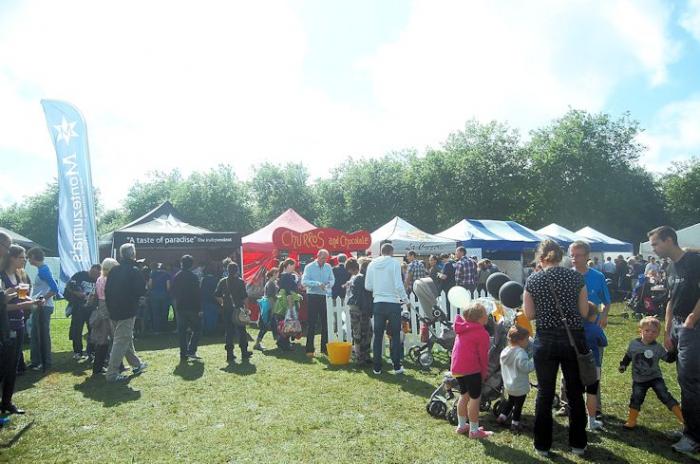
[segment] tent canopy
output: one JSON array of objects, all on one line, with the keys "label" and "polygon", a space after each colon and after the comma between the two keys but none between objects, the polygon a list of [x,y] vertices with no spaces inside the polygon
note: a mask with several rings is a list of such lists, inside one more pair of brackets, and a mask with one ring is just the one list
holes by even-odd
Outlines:
[{"label": "tent canopy", "polygon": [[424,255],[439,253],[453,253],[457,245],[455,240],[440,236],[427,233],[401,218],[397,216],[381,227],[371,233],[372,243],[370,250],[374,256],[380,255],[381,245],[387,242],[391,242],[394,247],[395,253],[402,254],[412,250],[419,254]]},{"label": "tent canopy", "polygon": [[277,251],[273,242],[273,234],[276,229],[283,227],[298,232],[304,232],[317,228],[297,213],[297,212],[290,208],[283,213],[266,226],[242,238],[243,254],[243,276],[246,281],[250,281],[262,267],[268,269],[275,265],[277,256]]},{"label": "tent canopy", "polygon": [[563,247],[567,247],[576,240],[583,241],[589,244],[592,252],[602,252],[607,251],[608,244],[604,242],[580,235],[554,223],[549,225],[538,230],[538,233],[554,240]]},{"label": "tent canopy", "polygon": [[621,241],[608,236],[588,226],[587,226],[575,232],[576,235],[578,235],[591,242],[592,251],[607,252],[614,252],[631,253],[633,252],[633,248],[632,244]]},{"label": "tent canopy", "polygon": [[[180,214],[169,201],[165,202],[143,216],[112,233],[112,247],[116,249],[123,244],[130,242],[135,244],[138,249],[173,249],[211,249],[216,248],[239,249],[241,244],[240,234],[233,232],[212,232],[207,229],[191,225],[183,221]],[[101,243],[105,243],[108,236],[101,238]]]},{"label": "tent canopy", "polygon": [[[700,249],[700,223],[679,230],[677,231],[678,243],[680,247],[685,248]],[[649,241],[640,243],[640,254],[645,256],[654,254]]]},{"label": "tent canopy", "polygon": [[438,234],[441,236],[448,237],[457,241],[467,248],[480,248],[484,250],[511,251],[521,252],[527,249],[534,249],[540,241],[546,239],[542,235],[514,221],[486,220],[465,219]]},{"label": "tent canopy", "polygon": [[35,247],[39,247],[43,249],[48,251],[48,249],[40,245],[28,238],[11,230],[7,229],[3,227],[0,227],[0,231],[5,233],[10,236],[13,243],[20,245],[25,248],[28,249]]},{"label": "tent canopy", "polygon": [[242,242],[244,246],[244,251],[270,251],[274,249],[273,240],[273,234],[276,229],[283,227],[298,232],[304,232],[317,228],[301,216],[294,210],[290,208],[283,213],[266,226],[242,238]]}]

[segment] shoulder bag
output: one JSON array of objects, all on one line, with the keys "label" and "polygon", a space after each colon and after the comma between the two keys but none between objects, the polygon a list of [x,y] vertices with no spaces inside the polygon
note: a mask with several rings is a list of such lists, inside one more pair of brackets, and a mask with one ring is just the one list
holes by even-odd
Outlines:
[{"label": "shoulder bag", "polygon": [[588,347],[586,353],[581,353],[578,349],[573,337],[562,308],[560,302],[549,274],[546,274],[546,279],[549,286],[550,290],[553,295],[557,309],[560,315],[568,336],[570,344],[574,349],[576,353],[580,378],[583,385],[588,386],[593,384],[598,380],[595,359],[593,352]]},{"label": "shoulder bag", "polygon": [[236,325],[242,326],[247,324],[251,322],[250,313],[248,309],[244,307],[240,307],[236,308],[233,299],[229,284],[228,277],[225,282],[226,282],[227,291],[233,308],[232,316],[232,322]]}]

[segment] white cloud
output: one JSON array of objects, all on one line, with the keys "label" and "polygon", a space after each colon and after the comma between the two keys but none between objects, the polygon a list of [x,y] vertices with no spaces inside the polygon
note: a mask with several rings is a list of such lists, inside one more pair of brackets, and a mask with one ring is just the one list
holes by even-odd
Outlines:
[{"label": "white cloud", "polygon": [[506,120],[526,130],[562,114],[569,107],[603,110],[607,100],[625,79],[645,75],[652,86],[665,82],[667,65],[677,56],[677,46],[667,35],[669,7],[655,0],[642,3],[620,0],[593,3],[580,0],[527,2],[455,1],[440,2],[419,0],[412,5],[407,25],[393,43],[379,44],[376,53],[357,61],[354,71],[369,77],[374,89],[370,105],[334,102],[322,89],[309,87],[304,76],[304,59],[312,47],[297,3],[281,0],[273,2],[241,2],[127,1],[111,4],[81,0],[61,2],[43,0],[20,2],[0,33],[0,153],[30,153],[23,163],[31,164],[42,181],[24,187],[24,194],[40,188],[55,174],[55,161],[38,99],[55,98],[70,101],[80,108],[88,121],[94,180],[108,206],[116,206],[132,182],[150,170],[178,168],[186,172],[228,162],[239,168],[239,174],[246,178],[250,166],[267,159],[273,162],[303,161],[315,176],[323,175],[349,155],[378,155],[396,148],[434,146],[469,118]]},{"label": "white cloud", "polygon": [[688,0],[686,9],[682,15],[680,23],[686,30],[694,36],[696,40],[700,41],[700,0]]},{"label": "white cloud", "polygon": [[569,106],[597,111],[603,109],[607,100],[624,79],[647,74],[651,85],[661,84],[666,78],[666,66],[677,57],[677,46],[669,37],[666,27],[670,12],[661,2],[609,1],[605,2],[561,1],[523,2],[455,1],[439,2],[420,0],[415,3],[408,26],[396,42],[383,46],[376,55],[365,62],[374,77],[376,98],[391,119],[399,121],[406,135],[417,140],[434,140],[444,137],[446,129],[459,128],[466,118],[510,120],[516,127],[531,128],[565,112]]},{"label": "white cloud", "polygon": [[665,172],[671,162],[685,160],[693,156],[700,157],[700,94],[696,94],[685,100],[670,103],[662,108],[656,116],[649,130],[640,135],[640,142],[648,147],[647,153],[641,160],[644,166],[653,171],[661,173]]}]

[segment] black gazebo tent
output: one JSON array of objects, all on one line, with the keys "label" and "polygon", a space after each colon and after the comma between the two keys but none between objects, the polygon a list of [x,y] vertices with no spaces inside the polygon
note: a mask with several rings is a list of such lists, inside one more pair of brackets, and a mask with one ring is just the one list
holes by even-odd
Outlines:
[{"label": "black gazebo tent", "polygon": [[241,234],[234,232],[213,232],[206,229],[188,224],[182,220],[181,216],[170,202],[166,201],[156,208],[138,219],[118,230],[101,238],[100,243],[100,255],[115,257],[121,244],[132,243],[136,246],[138,259],[145,259],[146,263],[157,262],[171,263],[177,262],[183,254],[191,254],[197,263],[219,260],[230,257],[240,264],[241,248]]}]

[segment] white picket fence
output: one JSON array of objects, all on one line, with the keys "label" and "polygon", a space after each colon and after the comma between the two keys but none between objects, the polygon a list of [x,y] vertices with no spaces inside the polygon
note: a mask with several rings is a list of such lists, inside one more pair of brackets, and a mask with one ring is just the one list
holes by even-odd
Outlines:
[{"label": "white picket fence", "polygon": [[[329,341],[352,341],[351,322],[349,307],[345,302],[338,298],[334,302],[332,298],[328,296],[327,301],[328,317],[327,317]],[[412,293],[410,297],[412,306],[410,314],[411,316],[410,332],[405,334],[404,345],[405,352],[413,346],[420,344],[420,322],[418,317],[418,313],[429,316],[432,312],[432,308],[422,308],[416,296]],[[444,312],[448,315],[448,320],[452,321],[456,314],[456,309],[452,306],[448,312],[446,303],[447,299],[447,295],[443,292],[437,299],[437,303]],[[485,290],[478,294],[475,292],[474,298],[490,298]],[[442,328],[442,324],[436,322],[436,328],[439,333]]]}]

